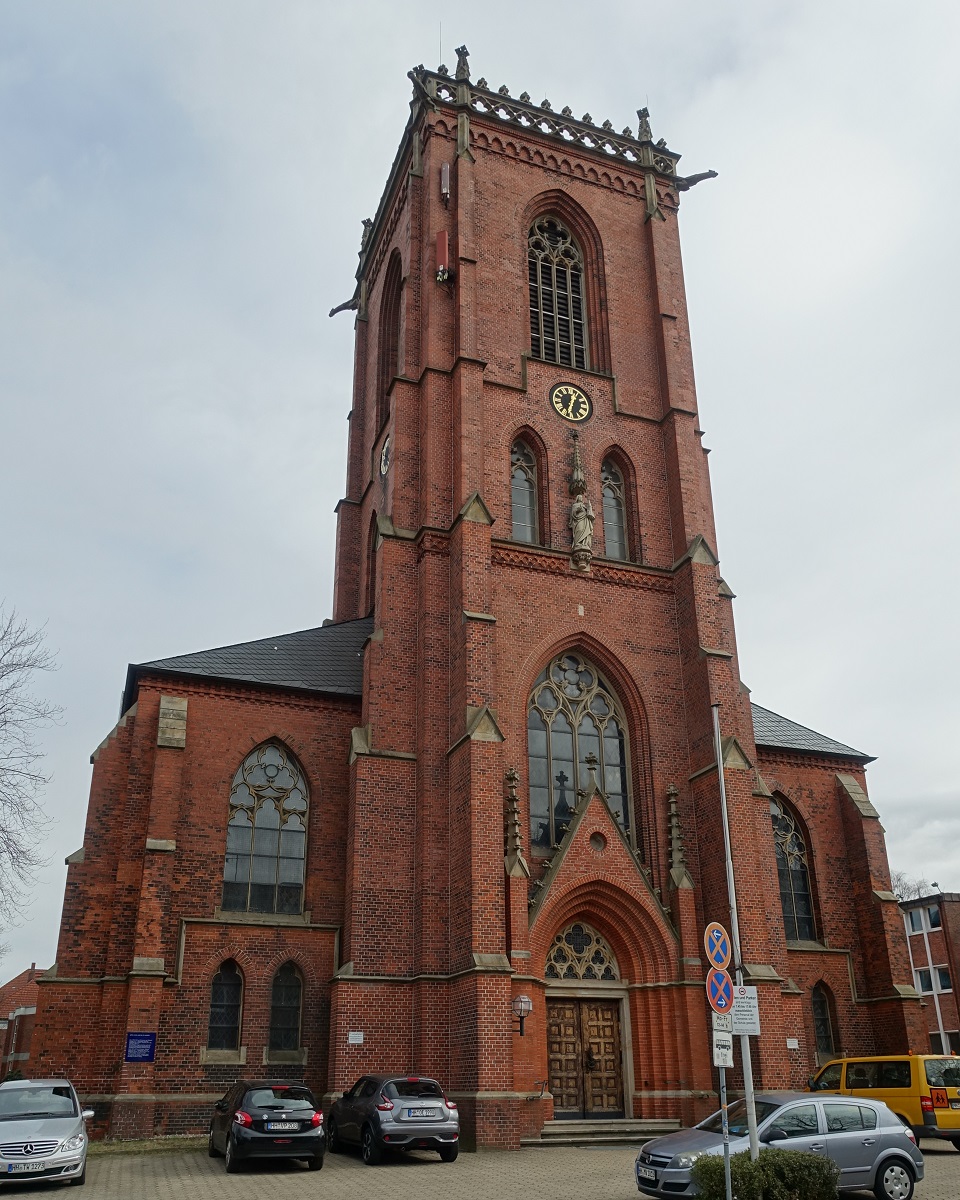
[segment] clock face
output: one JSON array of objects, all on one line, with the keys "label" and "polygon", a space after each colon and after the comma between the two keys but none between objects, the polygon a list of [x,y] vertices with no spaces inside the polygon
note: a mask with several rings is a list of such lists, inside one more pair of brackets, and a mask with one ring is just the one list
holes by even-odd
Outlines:
[{"label": "clock face", "polygon": [[566,420],[577,423],[585,421],[592,416],[593,406],[591,399],[576,385],[565,383],[561,383],[554,386],[549,393],[550,404],[559,415]]},{"label": "clock face", "polygon": [[390,463],[390,438],[388,436],[384,443],[380,458],[380,472],[381,476],[386,476]]}]

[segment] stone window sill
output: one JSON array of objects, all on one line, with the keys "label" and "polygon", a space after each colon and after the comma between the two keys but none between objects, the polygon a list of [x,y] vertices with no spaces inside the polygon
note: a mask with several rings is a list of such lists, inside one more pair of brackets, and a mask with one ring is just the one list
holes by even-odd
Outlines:
[{"label": "stone window sill", "polygon": [[296,926],[309,925],[311,920],[311,912],[307,910],[300,914],[259,913],[255,912],[224,910],[218,907],[214,911],[214,918],[224,922],[240,924],[275,926],[279,925]]},{"label": "stone window sill", "polygon": [[247,1057],[247,1046],[242,1046],[237,1050],[230,1050],[212,1049],[205,1047],[200,1050],[200,1065],[245,1065]]},{"label": "stone window sill", "polygon": [[262,1059],[264,1065],[306,1065],[308,1056],[307,1048],[303,1047],[293,1050],[278,1050],[264,1049]]}]

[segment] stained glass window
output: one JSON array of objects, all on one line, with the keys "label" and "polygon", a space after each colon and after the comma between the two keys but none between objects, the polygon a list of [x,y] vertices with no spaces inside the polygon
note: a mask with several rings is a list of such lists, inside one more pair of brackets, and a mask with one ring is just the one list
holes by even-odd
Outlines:
[{"label": "stained glass window", "polygon": [[532,451],[523,441],[516,441],[511,450],[511,488],[512,536],[515,541],[537,544],[539,537],[536,461]]},{"label": "stained glass window", "polygon": [[616,958],[606,941],[590,926],[583,923],[576,923],[556,935],[546,962],[545,977],[551,979],[569,979],[618,980],[620,976]]},{"label": "stained glass window", "polygon": [[224,910],[298,914],[302,908],[308,792],[305,779],[294,759],[279,745],[268,743],[251,752],[236,773],[231,790],[222,904]]},{"label": "stained glass window", "polygon": [[596,783],[621,827],[630,835],[630,814],[627,730],[622,710],[614,694],[595,668],[577,654],[565,653],[554,660],[535,682],[528,709],[528,752],[531,842],[534,853],[548,854],[565,834],[577,803],[577,792],[589,786],[590,774],[587,756],[596,758]]},{"label": "stained glass window", "polygon": [[588,368],[586,345],[582,254],[568,230],[554,218],[545,216],[538,219],[530,230],[528,241],[528,260],[532,357],[580,368]]},{"label": "stained glass window", "polygon": [[269,1048],[273,1050],[297,1050],[300,1045],[300,1037],[302,982],[296,966],[289,961],[281,967],[274,977],[272,986]]},{"label": "stained glass window", "polygon": [[237,964],[231,959],[223,963],[212,981],[208,1028],[208,1048],[220,1050],[236,1050],[239,1046],[243,980]]},{"label": "stained glass window", "polygon": [[816,941],[816,930],[805,839],[790,809],[775,796],[770,802],[780,894],[787,941]]},{"label": "stained glass window", "polygon": [[626,526],[624,484],[622,474],[614,462],[608,459],[604,461],[601,468],[602,504],[605,554],[606,558],[625,560],[629,558]]}]

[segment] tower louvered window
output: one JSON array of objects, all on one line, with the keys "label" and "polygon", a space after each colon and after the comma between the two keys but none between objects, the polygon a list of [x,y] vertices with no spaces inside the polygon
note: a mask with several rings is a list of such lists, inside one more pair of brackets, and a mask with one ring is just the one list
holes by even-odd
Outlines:
[{"label": "tower louvered window", "polygon": [[603,525],[604,529],[604,545],[606,557],[613,559],[625,560],[629,558],[626,527],[626,516],[623,474],[612,460],[608,459],[603,462],[601,472]]},{"label": "tower louvered window", "polygon": [[770,802],[781,902],[787,941],[816,941],[816,929],[805,839],[796,819],[786,804],[774,797]]},{"label": "tower louvered window", "polygon": [[547,854],[561,840],[572,818],[580,790],[590,787],[590,767],[586,760],[591,754],[596,760],[596,782],[621,828],[629,835],[631,827],[626,723],[617,698],[593,666],[575,653],[567,653],[555,659],[536,681],[528,707],[528,751],[531,843],[534,854]]},{"label": "tower louvered window", "polygon": [[292,914],[300,913],[302,905],[308,796],[306,782],[294,759],[279,745],[268,743],[257,748],[248,755],[235,775],[231,791],[222,903],[223,910]]},{"label": "tower louvered window", "polygon": [[531,352],[534,358],[580,368],[589,367],[586,345],[583,263],[582,255],[569,231],[553,217],[541,217],[531,227],[528,242],[528,261],[531,333]]}]

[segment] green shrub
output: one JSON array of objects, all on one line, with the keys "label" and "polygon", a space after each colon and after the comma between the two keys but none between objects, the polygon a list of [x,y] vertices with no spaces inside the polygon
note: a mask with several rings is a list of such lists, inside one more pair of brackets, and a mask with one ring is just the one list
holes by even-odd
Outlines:
[{"label": "green shrub", "polygon": [[[815,1154],[784,1150],[764,1149],[754,1164],[746,1152],[731,1156],[731,1175],[734,1200],[836,1200],[839,1171],[833,1160]],[[705,1155],[696,1161],[692,1169],[692,1174],[702,1200],[725,1200],[724,1164],[722,1155]]]}]

